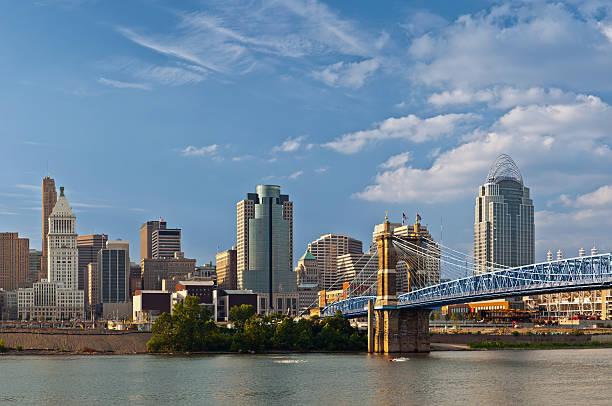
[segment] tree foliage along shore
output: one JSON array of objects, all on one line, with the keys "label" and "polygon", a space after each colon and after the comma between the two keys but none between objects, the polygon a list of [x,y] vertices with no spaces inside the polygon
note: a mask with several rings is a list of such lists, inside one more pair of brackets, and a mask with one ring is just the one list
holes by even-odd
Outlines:
[{"label": "tree foliage along shore", "polygon": [[209,311],[199,305],[199,298],[189,295],[183,303],[177,303],[173,309],[173,314],[164,313],[158,317],[152,328],[152,338],[147,344],[148,352],[187,352],[206,351],[261,352],[278,350],[299,351],[365,351],[367,347],[367,336],[353,327],[339,313],[333,317],[322,319],[316,318],[296,320],[290,317],[278,314],[263,316],[256,314],[253,306],[247,305],[236,306],[230,309],[230,320],[235,323],[233,329],[218,326],[212,319]]}]

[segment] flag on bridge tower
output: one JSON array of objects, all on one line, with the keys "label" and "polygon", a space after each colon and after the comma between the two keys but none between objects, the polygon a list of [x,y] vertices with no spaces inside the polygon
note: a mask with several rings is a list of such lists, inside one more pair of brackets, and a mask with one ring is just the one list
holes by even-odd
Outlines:
[{"label": "flag on bridge tower", "polygon": [[407,216],[406,216],[404,212],[402,214],[402,225],[404,224],[404,220],[408,222],[409,220]]},{"label": "flag on bridge tower", "polygon": [[418,213],[417,211],[416,216],[416,222],[419,223],[417,222],[421,221],[421,217]]}]

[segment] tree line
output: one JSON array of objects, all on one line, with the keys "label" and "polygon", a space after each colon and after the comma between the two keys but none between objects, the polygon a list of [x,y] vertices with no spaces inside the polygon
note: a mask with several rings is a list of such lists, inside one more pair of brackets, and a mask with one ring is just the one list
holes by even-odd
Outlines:
[{"label": "tree line", "polygon": [[187,352],[210,351],[246,352],[287,351],[365,351],[367,347],[367,334],[355,328],[339,313],[332,317],[322,319],[318,317],[297,320],[291,317],[279,314],[274,314],[267,316],[258,315],[252,305],[235,306],[230,309],[229,318],[234,323],[234,328],[227,328],[216,324],[207,308],[200,306],[198,297],[188,296],[185,301],[174,305],[172,314],[164,313],[157,318],[152,328],[152,337],[147,344],[148,352]]}]

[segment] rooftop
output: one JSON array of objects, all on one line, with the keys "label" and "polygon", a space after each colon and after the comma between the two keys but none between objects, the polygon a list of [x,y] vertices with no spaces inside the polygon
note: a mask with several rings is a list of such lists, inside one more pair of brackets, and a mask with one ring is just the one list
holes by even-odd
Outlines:
[{"label": "rooftop", "polygon": [[509,155],[505,154],[500,154],[491,167],[487,176],[486,183],[498,183],[504,180],[513,180],[523,185],[523,180],[519,168]]}]

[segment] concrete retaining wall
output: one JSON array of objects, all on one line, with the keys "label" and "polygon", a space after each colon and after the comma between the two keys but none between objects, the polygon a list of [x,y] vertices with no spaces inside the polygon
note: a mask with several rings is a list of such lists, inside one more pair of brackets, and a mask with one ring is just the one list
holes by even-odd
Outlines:
[{"label": "concrete retaining wall", "polygon": [[559,343],[572,344],[592,341],[605,342],[612,342],[612,335],[607,334],[597,335],[591,335],[587,334],[583,335],[520,335],[516,336],[512,335],[474,334],[433,334],[431,337],[431,343],[456,344],[467,344],[487,341],[491,342],[495,341],[509,343],[523,342],[534,343]]},{"label": "concrete retaining wall", "polygon": [[151,333],[145,332],[120,331],[116,332],[96,330],[92,331],[84,330],[51,330],[5,329],[0,331],[0,337],[7,347],[14,348],[20,346],[25,350],[47,350],[77,352],[89,347],[99,352],[110,352],[122,354],[146,352],[146,343],[151,337]]}]

